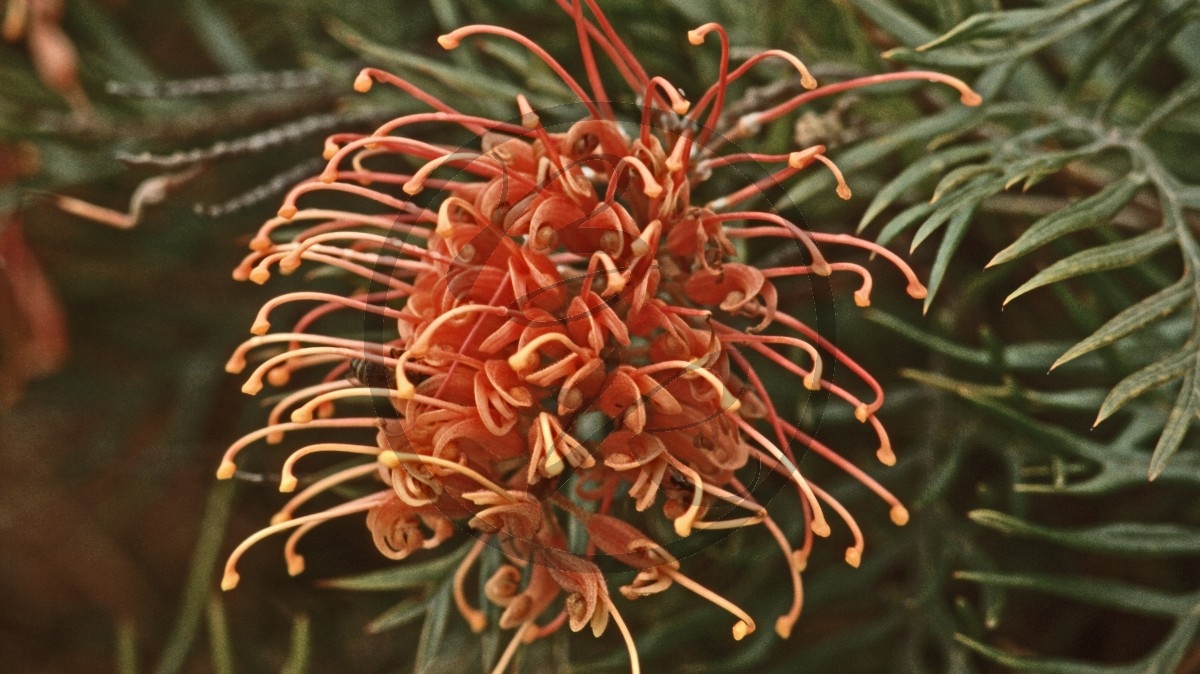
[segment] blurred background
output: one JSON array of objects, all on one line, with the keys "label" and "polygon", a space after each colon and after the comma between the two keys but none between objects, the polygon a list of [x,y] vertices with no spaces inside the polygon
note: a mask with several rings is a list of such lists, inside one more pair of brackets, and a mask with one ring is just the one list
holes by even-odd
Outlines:
[{"label": "blurred background", "polygon": [[[905,297],[902,279],[880,265],[872,308],[854,308],[851,285],[834,284],[832,297],[784,296],[783,305],[833,318],[837,344],[869,367],[889,392],[882,413],[901,461],[889,470],[873,462],[873,436],[836,405],[799,407],[797,414],[903,498],[914,518],[897,529],[863,486],[806,461],[863,523],[869,550],[859,570],[841,563],[841,544],[818,545],[807,572],[805,613],[789,641],[764,628],[740,644],[727,639],[727,616],[680,591],[638,603],[629,616],[647,672],[1200,672],[1200,455],[1189,432],[1200,406],[1196,317],[1200,294],[1200,167],[1200,3],[1168,0],[1077,0],[1069,3],[905,0],[602,0],[601,5],[644,65],[691,93],[717,77],[717,49],[687,45],[686,31],[710,20],[728,27],[736,59],[766,47],[799,54],[823,83],[910,67],[931,67],[973,82],[986,104],[965,110],[951,90],[911,83],[821,99],[742,143],[777,153],[822,142],[847,175],[855,197],[841,203],[827,174],[802,174],[766,204],[818,231],[864,232],[906,255],[934,293],[924,304]],[[463,110],[507,118],[520,91],[544,107],[571,100],[545,67],[508,43],[485,38],[446,54],[435,36],[466,23],[496,23],[531,35],[576,73],[581,72],[573,24],[550,0],[300,0],[4,0],[0,65],[0,575],[0,670],[18,672],[438,672],[481,671],[502,635],[473,636],[444,599],[445,568],[430,560],[385,564],[359,520],[331,523],[304,541],[309,572],[289,579],[274,542],[257,547],[242,563],[242,586],[223,595],[217,570],[235,543],[265,525],[284,499],[276,490],[280,448],[256,452],[236,481],[217,484],[213,474],[226,445],[261,424],[267,412],[222,367],[265,300],[304,281],[277,277],[263,287],[231,280],[251,236],[294,182],[318,172],[324,134],[366,130],[421,105],[382,87],[360,96],[349,85],[364,64],[396,71]],[[744,531],[696,553],[689,565],[767,626],[786,603],[786,574],[770,539]],[[627,666],[619,641],[610,634],[551,639],[521,653],[518,671],[622,672]],[[763,65],[746,78],[729,105],[742,114],[763,109],[800,91],[784,66]],[[770,382],[785,407],[797,396],[781,382]],[[1079,342],[1077,358],[1046,374],[1058,358]],[[1113,417],[1091,430],[1099,409]],[[750,249],[752,261],[778,254]]]}]

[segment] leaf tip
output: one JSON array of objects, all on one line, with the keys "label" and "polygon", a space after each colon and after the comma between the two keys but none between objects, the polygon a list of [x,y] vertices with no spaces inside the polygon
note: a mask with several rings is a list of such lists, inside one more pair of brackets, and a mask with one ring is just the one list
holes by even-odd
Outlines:
[{"label": "leaf tip", "polygon": [[1009,261],[1013,258],[1007,254],[1008,248],[1000,251],[995,255],[985,264],[984,269],[987,269]]}]

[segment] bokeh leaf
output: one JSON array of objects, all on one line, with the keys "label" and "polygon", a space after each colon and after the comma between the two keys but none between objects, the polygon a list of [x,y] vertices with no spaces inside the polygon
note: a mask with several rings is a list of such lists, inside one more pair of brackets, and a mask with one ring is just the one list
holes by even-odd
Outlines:
[{"label": "bokeh leaf", "polygon": [[398,564],[382,569],[353,576],[320,581],[320,585],[336,589],[360,591],[388,591],[412,589],[440,581],[452,570],[456,567],[473,543],[469,543],[450,554],[445,554],[424,562]]}]

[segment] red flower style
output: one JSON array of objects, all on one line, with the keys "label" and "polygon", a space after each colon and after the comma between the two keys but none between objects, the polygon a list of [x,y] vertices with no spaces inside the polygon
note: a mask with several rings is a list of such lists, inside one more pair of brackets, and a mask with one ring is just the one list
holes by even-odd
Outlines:
[{"label": "red flower style", "polygon": [[[295,543],[318,523],[363,511],[376,545],[392,560],[437,546],[466,528],[477,538],[453,579],[457,607],[474,630],[485,629],[486,615],[467,601],[463,586],[484,546],[493,542],[508,560],[484,585],[488,600],[503,608],[498,626],[517,630],[496,671],[503,671],[518,646],[567,626],[602,634],[611,616],[626,641],[634,672],[639,670],[636,649],[595,560],[600,553],[639,572],[619,593],[631,600],[681,585],[732,613],[737,640],[756,629],[752,616],[687,576],[665,546],[626,519],[657,504],[680,538],[699,530],[763,525],[787,558],[795,600],[774,628],[786,638],[802,609],[801,574],[816,536],[830,535],[826,508],[837,514],[854,537],[845,561],[857,567],[865,545],[859,527],[840,502],[801,475],[793,446],[807,448],[855,477],[890,505],[892,521],[903,526],[909,515],[896,498],[856,466],[779,415],[747,355],[767,358],[812,390],[827,389],[878,433],[880,462],[896,461],[878,413],[884,395],[873,378],[813,328],[777,309],[776,278],[851,272],[862,279],[855,303],[867,305],[873,278],[861,265],[828,261],[821,247],[855,247],[883,255],[903,273],[913,298],[926,292],[909,267],[894,254],[856,236],[812,233],[772,213],[734,210],[739,203],[817,162],[832,171],[843,199],[850,191],[821,145],[784,155],[708,152],[730,86],[765,58],[784,59],[810,91],[739,122],[745,132],[818,97],[879,82],[918,78],[950,84],[970,106],[979,98],[957,79],[930,72],[891,73],[818,88],[804,65],[787,52],[768,50],[731,69],[726,31],[712,22],[687,34],[696,46],[715,33],[721,50],[719,79],[692,105],[662,76],[649,77],[592,0],[556,0],[575,21],[590,91],[528,37],[497,26],[468,25],[438,39],[449,50],[471,35],[489,34],[518,42],[547,64],[578,97],[586,116],[559,133],[551,133],[525,97],[517,96],[518,123],[463,114],[395,75],[368,67],[354,83],[360,93],[381,81],[407,92],[435,110],[396,118],[369,135],[338,134],[328,138],[324,173],[293,188],[277,216],[260,229],[235,277],[264,283],[274,266],[288,274],[306,261],[334,268],[370,286],[347,296],[308,291],[285,294],[267,303],[226,369],[240,372],[251,349],[286,346],[256,367],[242,389],[251,395],[310,366],[333,365],[323,382],[287,394],[272,409],[268,425],[229,447],[217,476],[233,477],[237,452],[260,438],[274,444],[293,430],[320,428],[376,429],[374,442],[311,444],[293,453],[284,463],[281,491],[295,490],[294,464],[311,453],[338,452],[363,456],[364,462],[310,483],[284,506],[270,525],[241,543],[229,558],[222,587],[237,585],[236,561],[247,548],[267,535],[291,531],[284,550],[291,574],[304,569]],[[803,506],[804,538],[796,547],[737,476],[752,459],[792,482]],[[691,193],[717,169],[744,161],[780,165],[769,177],[700,206]],[[761,269],[734,261],[736,239],[795,240],[808,256],[808,265]],[[363,312],[394,333],[376,342],[308,332],[317,319],[343,308]],[[593,47],[602,50],[641,101],[638,126],[621,125],[600,78]],[[408,126],[433,123],[454,124],[481,137],[479,150],[444,147],[398,134]],[[300,196],[332,190],[371,200],[391,212],[381,215],[296,206]],[[361,478],[385,483],[377,492],[312,514],[296,515],[315,495]],[[829,356],[862,380],[875,396],[867,402],[822,376],[822,359]],[[396,414],[347,418],[333,416],[339,400],[387,397]],[[273,309],[296,300],[318,302],[290,331],[268,334]],[[366,162],[379,155],[403,155],[424,163],[409,176],[369,169]],[[590,538],[582,555],[568,552],[565,522],[578,520]],[[428,187],[441,192],[428,208],[409,199]],[[803,368],[776,348],[797,346],[808,356]],[[280,228],[315,220],[280,242]]]}]

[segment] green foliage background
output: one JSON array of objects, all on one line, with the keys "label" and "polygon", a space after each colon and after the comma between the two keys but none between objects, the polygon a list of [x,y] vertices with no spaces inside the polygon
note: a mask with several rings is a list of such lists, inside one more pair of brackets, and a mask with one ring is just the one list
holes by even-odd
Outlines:
[{"label": "green foliage background", "polygon": [[[854,310],[848,288],[835,287],[838,344],[870,367],[889,391],[882,414],[901,460],[895,468],[869,467],[914,511],[910,526],[897,530],[859,484],[834,477],[830,488],[857,515],[869,538],[862,569],[842,565],[838,543],[819,545],[805,575],[807,598],[800,624],[786,643],[764,628],[740,644],[727,641],[726,617],[676,592],[641,601],[630,619],[648,672],[1200,672],[1200,458],[1193,429],[1200,401],[1200,3],[1191,1],[781,0],[606,0],[601,4],[648,69],[695,93],[715,77],[716,49],[688,47],[685,31],[711,19],[726,24],[735,47],[784,48],[801,56],[823,82],[911,66],[947,71],[973,83],[986,103],[969,110],[934,85],[900,85],[829,100],[743,144],[782,151],[794,148],[793,132],[828,145],[856,193],[849,204],[836,200],[826,174],[802,174],[775,205],[817,230],[853,231],[907,251],[933,292],[923,308],[905,297],[900,280],[879,272],[872,309]],[[60,373],[32,385],[4,415],[0,439],[0,669],[7,671],[475,671],[505,643],[499,634],[472,637],[447,602],[444,561],[382,565],[359,522],[337,523],[305,540],[310,573],[290,580],[270,545],[247,557],[239,590],[219,595],[214,571],[234,542],[264,524],[281,499],[268,481],[279,456],[264,454],[238,484],[213,485],[218,454],[262,416],[220,367],[263,301],[293,280],[258,288],[229,280],[251,232],[275,209],[272,179],[310,169],[328,129],[361,129],[418,105],[382,91],[358,97],[348,85],[366,62],[402,73],[466,110],[511,117],[515,93],[527,90],[540,106],[569,100],[568,92],[519,49],[487,39],[444,54],[435,35],[465,23],[499,23],[531,34],[569,66],[577,63],[574,28],[547,0],[490,1],[71,0],[62,26],[80,52],[81,78],[97,113],[84,120],[39,82],[21,45],[0,48],[0,141],[35,146],[39,171],[0,189],[0,212],[14,213],[65,303],[72,357]],[[698,576],[768,623],[786,602],[784,569],[765,538],[744,531],[688,560]],[[612,634],[550,640],[522,654],[522,671],[621,671],[625,655]],[[121,231],[61,213],[50,195],[65,193],[123,211],[139,182],[196,166],[200,172],[159,199],[144,199],[137,228]],[[850,414],[831,405],[817,422],[866,465],[874,446]],[[738,102],[748,107],[794,93],[784,71],[763,67]],[[231,77],[302,69],[298,79]],[[226,75],[219,92],[193,79]],[[312,578],[344,577],[319,588]]]}]

